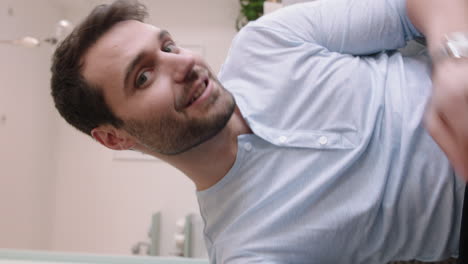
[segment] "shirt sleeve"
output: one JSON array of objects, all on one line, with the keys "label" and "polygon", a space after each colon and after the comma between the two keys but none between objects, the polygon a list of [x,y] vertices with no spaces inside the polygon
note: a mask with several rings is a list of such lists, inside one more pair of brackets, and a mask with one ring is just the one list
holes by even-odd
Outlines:
[{"label": "shirt sleeve", "polygon": [[286,7],[263,17],[256,22],[257,26],[263,26],[280,32],[294,39],[317,44],[333,52],[356,55],[365,55],[388,50],[393,50],[404,47],[409,40],[423,36],[413,25],[407,15],[406,8],[406,0],[319,0]]}]

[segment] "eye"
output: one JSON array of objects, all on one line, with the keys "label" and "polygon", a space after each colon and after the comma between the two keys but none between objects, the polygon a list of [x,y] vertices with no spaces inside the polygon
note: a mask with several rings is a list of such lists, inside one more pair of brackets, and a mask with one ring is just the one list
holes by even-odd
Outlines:
[{"label": "eye", "polygon": [[153,73],[153,71],[149,70],[145,70],[138,76],[135,82],[135,86],[136,88],[140,88],[146,84],[152,77]]},{"label": "eye", "polygon": [[176,50],[178,49],[176,45],[174,44],[176,43],[170,42],[168,44],[164,45],[164,47],[162,49],[163,52],[173,53],[178,51]]}]

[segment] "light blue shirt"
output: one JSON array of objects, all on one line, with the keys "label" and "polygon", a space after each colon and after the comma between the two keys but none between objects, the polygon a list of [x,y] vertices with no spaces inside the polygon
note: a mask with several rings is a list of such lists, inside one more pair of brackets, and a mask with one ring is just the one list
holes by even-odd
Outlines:
[{"label": "light blue shirt", "polygon": [[205,239],[212,263],[315,263],[319,264],[384,263],[393,260],[410,260],[435,261],[458,255],[458,245],[464,184],[454,173],[446,157],[428,134],[422,124],[425,105],[431,92],[430,63],[426,54],[406,58],[394,50],[405,46],[407,41],[420,35],[407,17],[404,0],[323,0],[284,8],[247,25],[235,38],[218,78],[232,92],[244,117],[255,134],[238,136],[239,147],[235,163],[226,176],[211,188],[197,193],[202,216],[205,222]]}]

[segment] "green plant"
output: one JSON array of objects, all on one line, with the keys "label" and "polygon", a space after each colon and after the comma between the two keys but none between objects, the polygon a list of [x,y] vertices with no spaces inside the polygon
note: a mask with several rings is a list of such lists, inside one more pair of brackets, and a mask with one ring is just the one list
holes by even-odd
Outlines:
[{"label": "green plant", "polygon": [[241,11],[238,18],[237,17],[236,26],[237,30],[239,30],[244,26],[250,21],[256,20],[258,18],[263,15],[263,4],[266,0],[239,0],[241,7]]}]

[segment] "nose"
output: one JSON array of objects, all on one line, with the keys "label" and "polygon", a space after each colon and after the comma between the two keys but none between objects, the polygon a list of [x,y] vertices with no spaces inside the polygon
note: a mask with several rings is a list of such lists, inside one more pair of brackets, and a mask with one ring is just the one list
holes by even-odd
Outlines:
[{"label": "nose", "polygon": [[187,78],[190,78],[191,75],[195,66],[195,56],[189,53],[180,53],[178,54],[174,54],[174,62],[172,73],[173,73],[173,77],[175,82],[179,82],[181,83],[187,81]]}]

